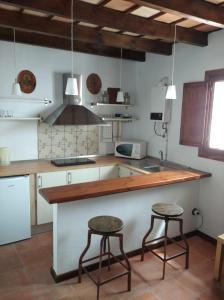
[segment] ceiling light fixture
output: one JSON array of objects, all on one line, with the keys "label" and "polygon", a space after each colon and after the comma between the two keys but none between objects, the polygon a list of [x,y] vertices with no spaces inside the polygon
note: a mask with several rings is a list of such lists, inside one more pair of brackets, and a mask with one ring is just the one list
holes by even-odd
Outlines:
[{"label": "ceiling light fixture", "polygon": [[172,66],[171,83],[172,84],[168,85],[166,95],[166,99],[169,99],[176,100],[177,96],[176,98],[176,87],[174,83],[174,77],[175,63],[176,41],[176,25],[175,23],[174,36],[173,51]]},{"label": "ceiling light fixture", "polygon": [[118,92],[116,102],[120,103],[124,103],[125,99],[124,101],[124,92],[122,90],[122,62],[123,54],[123,50],[121,47],[121,52],[120,67],[120,91]]},{"label": "ceiling light fixture", "polygon": [[12,95],[16,96],[20,96],[22,94],[19,82],[18,82],[16,74],[17,67],[16,56],[16,47],[15,34],[16,36],[15,28],[13,28],[13,50],[14,66],[14,71],[15,81],[13,82],[12,89]]},{"label": "ceiling light fixture", "polygon": [[78,87],[77,80],[78,79],[74,78],[74,41],[74,14],[73,9],[74,5],[74,0],[71,0],[71,60],[72,66],[71,77],[67,79],[67,83],[65,93],[66,95],[77,96],[78,96]]}]

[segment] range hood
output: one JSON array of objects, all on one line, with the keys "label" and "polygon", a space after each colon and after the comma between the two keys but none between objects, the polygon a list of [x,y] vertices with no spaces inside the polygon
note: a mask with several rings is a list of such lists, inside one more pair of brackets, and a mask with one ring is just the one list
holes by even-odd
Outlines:
[{"label": "range hood", "polygon": [[[100,118],[100,117],[96,115],[84,106],[77,103],[81,96],[71,96],[65,95],[65,90],[67,79],[71,74],[63,74],[63,104],[60,106],[47,117],[43,121],[50,125],[103,125],[107,123]],[[78,84],[79,94],[81,89],[81,75],[76,75],[77,80]]]}]

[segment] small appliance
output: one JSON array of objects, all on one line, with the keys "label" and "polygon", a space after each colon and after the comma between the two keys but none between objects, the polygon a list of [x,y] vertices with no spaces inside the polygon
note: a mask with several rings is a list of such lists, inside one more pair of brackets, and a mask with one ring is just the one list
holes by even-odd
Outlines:
[{"label": "small appliance", "polygon": [[128,158],[135,159],[141,159],[145,157],[146,155],[147,142],[140,140],[124,140],[122,141],[116,141],[115,144],[115,150],[114,152],[115,156]]}]

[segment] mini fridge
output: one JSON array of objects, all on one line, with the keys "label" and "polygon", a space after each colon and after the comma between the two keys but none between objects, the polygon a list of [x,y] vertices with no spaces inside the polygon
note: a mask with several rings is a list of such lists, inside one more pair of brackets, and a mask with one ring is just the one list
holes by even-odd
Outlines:
[{"label": "mini fridge", "polygon": [[31,237],[31,231],[30,208],[30,203],[29,180],[29,176],[16,176],[14,177],[6,177],[0,178],[0,245],[2,245],[13,242],[29,238]]}]

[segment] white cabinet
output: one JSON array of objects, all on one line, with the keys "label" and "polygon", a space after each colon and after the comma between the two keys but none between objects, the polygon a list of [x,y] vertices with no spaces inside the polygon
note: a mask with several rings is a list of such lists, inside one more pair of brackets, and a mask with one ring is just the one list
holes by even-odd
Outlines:
[{"label": "white cabinet", "polygon": [[37,225],[52,222],[52,216],[53,208],[39,193],[39,189],[44,188],[57,186],[66,185],[66,171],[58,171],[60,172],[55,172],[43,173],[37,174]]},{"label": "white cabinet", "polygon": [[67,184],[74,184],[88,182],[95,181],[99,180],[99,168],[97,167],[95,168],[89,168],[73,170],[67,171]]},{"label": "white cabinet", "polygon": [[120,177],[119,176],[118,166],[116,165],[112,165],[114,166],[106,166],[100,167],[100,180],[106,180],[116,178]]},{"label": "white cabinet", "polygon": [[120,166],[119,167],[119,177],[127,177],[134,176],[142,174],[136,171],[134,171],[126,167]]}]

